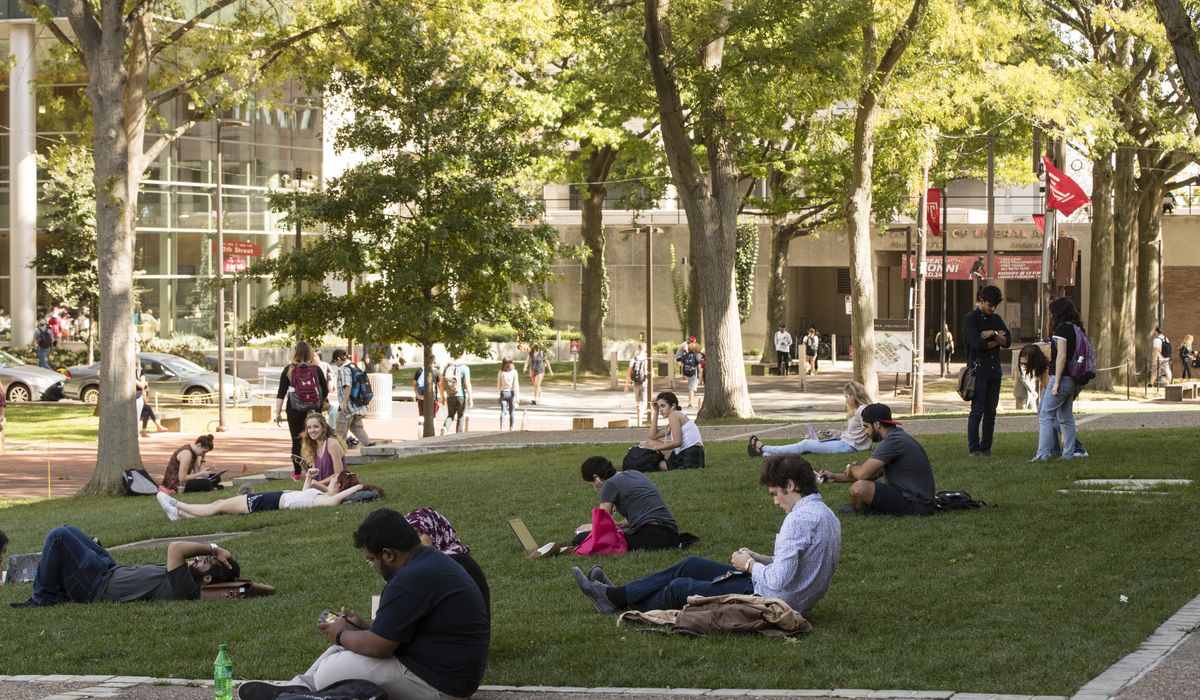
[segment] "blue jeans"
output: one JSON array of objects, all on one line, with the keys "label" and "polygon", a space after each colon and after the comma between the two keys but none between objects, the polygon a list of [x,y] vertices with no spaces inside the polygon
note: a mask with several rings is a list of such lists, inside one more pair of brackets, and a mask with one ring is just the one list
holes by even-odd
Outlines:
[{"label": "blue jeans", "polygon": [[975,390],[967,425],[969,452],[990,452],[992,446],[995,420],[1001,387],[1002,377],[986,377],[976,374]]},{"label": "blue jeans", "polygon": [[[1076,387],[1070,376],[1063,376],[1060,381],[1057,396],[1050,393],[1054,378],[1045,389],[1039,411],[1039,439],[1036,459],[1047,459],[1054,456],[1061,456],[1064,460],[1071,459],[1075,454],[1076,430],[1073,409],[1073,405],[1076,395]],[[1057,441],[1060,431],[1062,439],[1061,449]]]},{"label": "blue jeans", "polygon": [[37,605],[52,605],[64,602],[88,603],[94,601],[99,593],[108,572],[117,565],[105,549],[97,544],[76,527],[68,525],[55,528],[46,535],[34,582],[32,600]]},{"label": "blue jeans", "polygon": [[662,609],[681,609],[685,604],[688,596],[695,595],[709,596],[731,594],[753,594],[753,584],[749,574],[739,574],[714,583],[714,579],[735,570],[730,564],[717,562],[693,556],[686,558],[669,568],[630,582],[624,586],[628,609],[644,611]]},{"label": "blue jeans", "polygon": [[43,368],[48,369],[52,369],[48,361],[48,357],[52,348],[44,348],[38,347],[37,349],[38,365]]},{"label": "blue jeans", "polygon": [[514,421],[514,391],[501,391],[499,396],[500,404],[500,426],[503,430],[505,416],[507,411],[509,428],[513,427]]},{"label": "blue jeans", "polygon": [[769,457],[775,455],[799,455],[808,453],[817,454],[837,454],[855,452],[853,446],[840,439],[823,441],[810,439],[805,439],[800,442],[781,446],[763,446],[763,457]]}]

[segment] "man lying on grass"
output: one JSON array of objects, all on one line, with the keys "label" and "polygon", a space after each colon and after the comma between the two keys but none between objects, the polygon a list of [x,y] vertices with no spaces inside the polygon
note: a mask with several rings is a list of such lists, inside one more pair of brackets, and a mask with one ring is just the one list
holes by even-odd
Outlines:
[{"label": "man lying on grass", "polygon": [[478,689],[486,666],[490,635],[489,617],[480,588],[462,566],[438,550],[423,545],[412,525],[399,512],[381,507],[368,515],[354,534],[354,543],[366,560],[386,581],[374,620],[346,610],[322,616],[316,626],[331,644],[304,674],[293,677],[289,685],[276,685],[260,681],[250,681],[239,687],[238,700],[272,700],[287,691],[303,694],[349,679],[366,679],[382,687],[390,698],[414,698],[469,697]]},{"label": "man lying on grass", "polygon": [[[862,418],[873,441],[879,443],[871,457],[862,464],[848,464],[842,473],[837,474],[822,470],[820,475],[827,481],[851,484],[849,491],[850,502],[846,511],[865,514],[878,513],[897,515],[928,515],[934,512],[935,484],[930,460],[922,446],[893,420],[890,407],[884,404],[869,404],[863,411]],[[881,475],[887,483],[876,482]]]},{"label": "man lying on grass", "polygon": [[815,475],[807,460],[797,455],[767,457],[758,482],[767,488],[774,502],[787,514],[776,538],[772,557],[743,548],[733,553],[728,564],[695,557],[686,558],[674,566],[618,587],[613,586],[601,568],[595,565],[587,577],[578,567],[571,567],[577,583],[599,612],[612,612],[625,608],[643,611],[662,609],[681,609],[690,595],[750,594],[781,599],[797,611],[803,612],[813,607],[827,591],[840,551],[841,526],[839,521],[818,495]]},{"label": "man lying on grass", "polygon": [[55,528],[46,536],[35,576],[32,597],[25,602],[11,603],[12,607],[48,606],[66,602],[125,602],[141,600],[186,600],[199,598],[201,585],[233,580],[239,576],[240,569],[230,552],[213,544],[187,541],[173,542],[167,546],[166,565],[118,566],[106,550],[76,527],[68,525]]}]

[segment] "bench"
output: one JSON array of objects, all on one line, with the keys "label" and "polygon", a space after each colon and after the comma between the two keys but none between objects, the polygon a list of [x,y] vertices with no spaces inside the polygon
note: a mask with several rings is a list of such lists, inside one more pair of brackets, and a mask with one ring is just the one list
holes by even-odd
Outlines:
[{"label": "bench", "polygon": [[572,420],[572,430],[594,429],[594,418],[590,417],[574,417]]},{"label": "bench", "polygon": [[1193,399],[1197,398],[1198,391],[1196,382],[1185,382],[1178,384],[1167,384],[1164,388],[1165,392],[1164,397],[1166,401],[1180,402],[1186,399]]},{"label": "bench", "polygon": [[251,421],[258,423],[270,423],[273,419],[273,406],[269,404],[256,404],[251,406]]},{"label": "bench", "polygon": [[164,413],[159,416],[159,424],[168,431],[173,432],[181,432],[182,415],[178,413]]},{"label": "bench", "polygon": [[615,419],[607,421],[607,428],[628,428],[630,422],[628,418],[624,418],[620,419]]}]

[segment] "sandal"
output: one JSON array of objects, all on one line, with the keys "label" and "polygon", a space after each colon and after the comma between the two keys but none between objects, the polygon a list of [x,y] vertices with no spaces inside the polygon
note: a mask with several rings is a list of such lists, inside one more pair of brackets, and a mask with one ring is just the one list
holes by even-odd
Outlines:
[{"label": "sandal", "polygon": [[763,446],[761,441],[755,436],[750,436],[747,446],[747,452],[750,457],[761,457],[763,454]]}]

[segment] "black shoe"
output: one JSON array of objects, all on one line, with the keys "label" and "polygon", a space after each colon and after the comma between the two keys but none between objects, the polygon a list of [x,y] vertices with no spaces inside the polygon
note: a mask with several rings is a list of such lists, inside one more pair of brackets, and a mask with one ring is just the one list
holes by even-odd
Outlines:
[{"label": "black shoe", "polygon": [[27,601],[10,603],[10,607],[15,608],[37,607],[38,606],[31,597],[30,599],[26,600]]},{"label": "black shoe", "polygon": [[357,446],[359,443],[357,439],[353,437],[347,437],[346,440],[347,446],[352,447]]},{"label": "black shoe", "polygon": [[846,503],[839,506],[838,511],[839,513],[848,514],[854,514],[855,512],[851,504]]},{"label": "black shoe", "polygon": [[247,681],[238,688],[236,697],[240,700],[273,700],[283,693],[308,693],[312,690],[302,685],[278,685],[262,681]]}]

